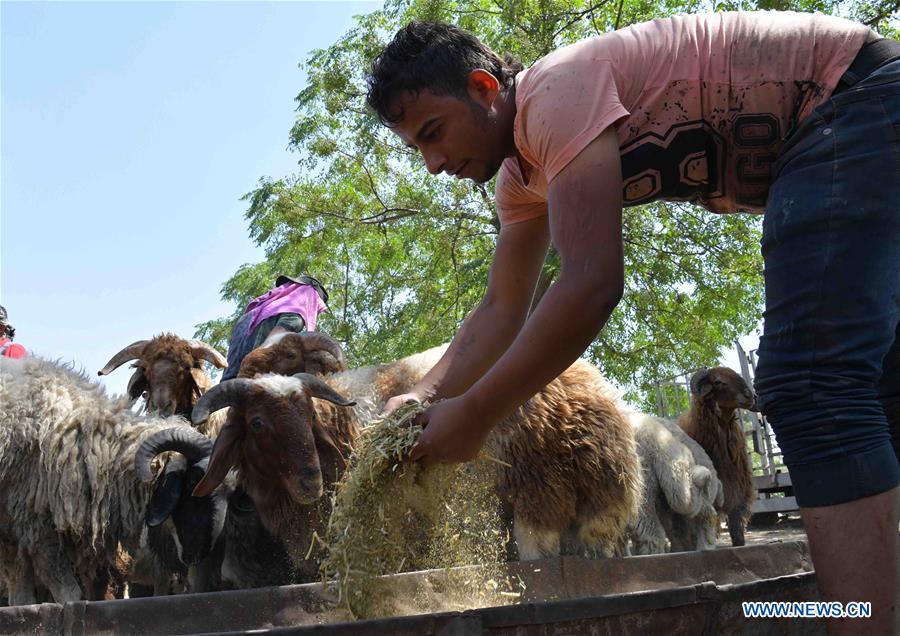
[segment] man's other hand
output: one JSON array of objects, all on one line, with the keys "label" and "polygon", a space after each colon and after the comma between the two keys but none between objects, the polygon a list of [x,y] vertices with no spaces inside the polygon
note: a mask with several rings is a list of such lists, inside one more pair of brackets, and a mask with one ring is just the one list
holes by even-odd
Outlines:
[{"label": "man's other hand", "polygon": [[394,411],[404,405],[423,402],[419,393],[411,392],[391,397],[387,402],[386,402],[380,414],[381,417],[386,417]]},{"label": "man's other hand", "polygon": [[444,400],[427,408],[423,413],[418,416],[417,423],[422,423],[425,427],[419,439],[412,449],[410,455],[410,461],[419,461],[426,466],[438,463],[459,463],[469,461],[475,458],[482,447],[493,424],[477,414],[464,395],[459,397]]}]

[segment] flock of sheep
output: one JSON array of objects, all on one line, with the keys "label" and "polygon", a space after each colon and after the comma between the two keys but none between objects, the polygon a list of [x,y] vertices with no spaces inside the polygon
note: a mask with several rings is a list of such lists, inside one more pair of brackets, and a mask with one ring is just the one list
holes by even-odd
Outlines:
[{"label": "flock of sheep", "polygon": [[[266,586],[316,580],[321,552],[309,549],[316,535],[323,536],[331,504],[329,491],[345,471],[358,431],[369,424],[389,397],[408,391],[440,357],[443,346],[390,363],[347,370],[340,346],[322,333],[275,336],[244,359],[238,377],[215,385],[204,371],[204,363],[225,367],[224,357],[207,344],[166,334],[125,347],[99,372],[102,376],[131,361],[134,369],[125,397],[110,399],[98,383],[62,364],[37,358],[0,359],[0,575],[11,605],[121,598],[127,585],[129,596]],[[714,548],[720,518],[727,518],[733,545],[741,545],[754,491],[737,408],[753,408],[754,394],[739,376],[727,368],[703,369],[692,377],[692,407],[677,422],[630,411],[594,366],[579,360],[494,429],[487,442],[491,455],[500,460],[495,485],[512,533],[510,552],[523,560],[570,554],[598,557]],[[136,415],[134,405],[142,398],[143,412]]]}]

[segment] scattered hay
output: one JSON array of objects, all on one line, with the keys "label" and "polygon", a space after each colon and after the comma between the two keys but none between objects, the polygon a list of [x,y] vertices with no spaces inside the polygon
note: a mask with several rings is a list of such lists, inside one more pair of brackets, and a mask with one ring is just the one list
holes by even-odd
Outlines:
[{"label": "scattered hay", "polygon": [[[514,603],[522,591],[519,581],[509,579],[500,563],[504,562],[509,532],[501,520],[499,504],[493,486],[496,463],[480,460],[464,465],[437,465],[424,470],[420,464],[404,461],[423,429],[412,421],[425,407],[411,403],[363,430],[357,441],[350,464],[337,487],[326,535],[327,555],[319,568],[325,582],[335,584],[340,602],[357,618],[370,618],[443,609],[457,609]],[[402,581],[378,578],[388,573],[445,568],[441,576],[418,579],[417,589],[405,589]],[[484,568],[446,569],[470,564],[495,564]]]}]

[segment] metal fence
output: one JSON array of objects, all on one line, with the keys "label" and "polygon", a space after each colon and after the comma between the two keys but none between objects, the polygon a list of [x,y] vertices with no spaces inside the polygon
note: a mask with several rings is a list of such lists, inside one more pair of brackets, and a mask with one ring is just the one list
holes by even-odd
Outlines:
[{"label": "metal fence", "polygon": [[[746,446],[754,476],[754,484],[758,493],[758,498],[753,507],[753,512],[786,512],[798,509],[792,493],[790,475],[782,460],[782,455],[770,426],[762,414],[739,410],[739,415],[745,435],[748,439]],[[676,418],[690,407],[690,378],[695,369],[656,382],[657,414],[663,417]],[[739,373],[752,388],[756,364],[756,350],[745,351],[739,343],[735,341],[736,351],[740,366]]]}]

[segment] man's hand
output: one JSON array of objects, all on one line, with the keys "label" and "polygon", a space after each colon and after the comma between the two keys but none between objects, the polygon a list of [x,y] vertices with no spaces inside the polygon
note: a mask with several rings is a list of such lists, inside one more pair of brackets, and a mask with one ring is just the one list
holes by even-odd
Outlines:
[{"label": "man's hand", "polygon": [[380,414],[381,417],[386,417],[394,411],[402,406],[409,404],[423,402],[423,397],[418,393],[414,391],[391,397],[385,404]]},{"label": "man's hand", "polygon": [[444,400],[430,407],[419,416],[418,422],[422,422],[425,428],[410,454],[410,461],[419,461],[426,466],[437,463],[458,463],[472,460],[478,454],[495,422],[479,417],[465,395],[458,397]]}]

